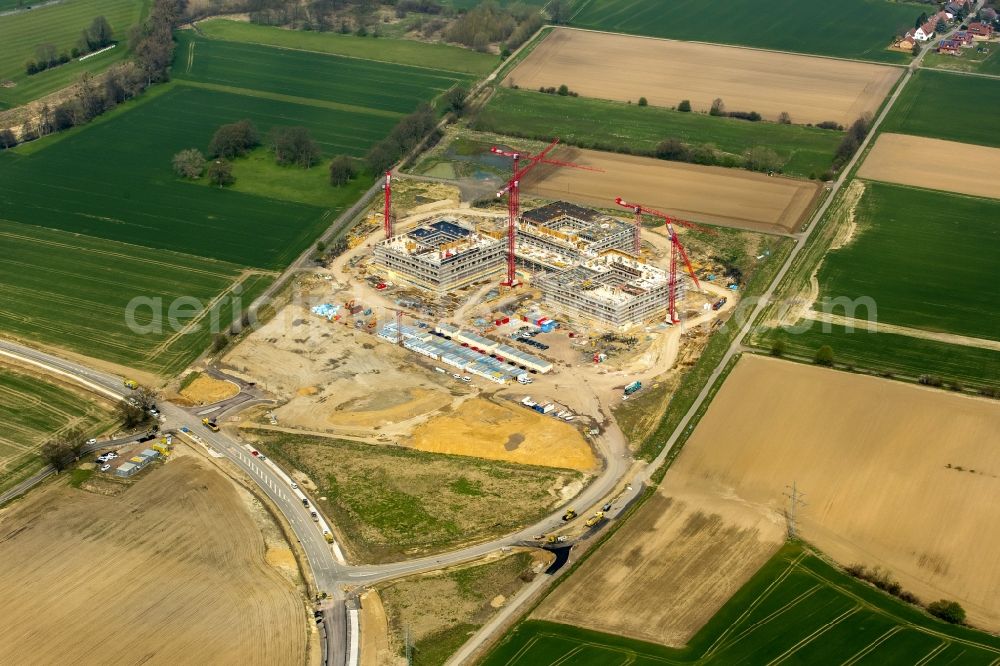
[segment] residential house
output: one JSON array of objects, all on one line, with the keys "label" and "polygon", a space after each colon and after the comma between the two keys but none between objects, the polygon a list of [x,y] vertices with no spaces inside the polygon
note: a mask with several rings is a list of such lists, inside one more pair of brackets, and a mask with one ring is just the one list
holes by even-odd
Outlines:
[{"label": "residential house", "polygon": [[928,41],[934,37],[937,23],[936,17],[929,20],[917,28],[912,35],[917,41],[924,42]]},{"label": "residential house", "polygon": [[949,39],[940,41],[937,46],[937,52],[941,54],[954,55],[956,56],[961,55],[961,45],[958,41]]},{"label": "residential house", "polygon": [[966,30],[964,31],[959,31],[954,34],[951,39],[956,42],[958,42],[960,46],[970,48],[974,41],[974,36]]},{"label": "residential house", "polygon": [[906,34],[895,46],[899,49],[907,51],[911,51],[916,44],[917,43],[914,37],[914,31],[910,29]]},{"label": "residential house", "polygon": [[979,12],[979,16],[982,21],[986,23],[991,23],[996,20],[998,16],[998,11],[990,7],[988,7],[983,9]]},{"label": "residential house", "polygon": [[967,32],[977,40],[987,40],[992,38],[994,31],[992,25],[980,22],[973,22],[968,25]]},{"label": "residential house", "polygon": [[967,14],[972,8],[971,0],[952,0],[946,4],[944,11],[953,17]]}]

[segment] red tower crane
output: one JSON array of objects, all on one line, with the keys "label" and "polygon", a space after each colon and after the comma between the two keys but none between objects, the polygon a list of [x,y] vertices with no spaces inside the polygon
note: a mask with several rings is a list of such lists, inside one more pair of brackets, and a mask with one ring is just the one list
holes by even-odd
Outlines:
[{"label": "red tower crane", "polygon": [[684,220],[678,219],[656,210],[642,205],[628,202],[619,197],[614,200],[617,205],[633,210],[636,218],[637,232],[636,236],[638,240],[638,228],[641,222],[642,215],[646,214],[663,219],[666,225],[671,246],[670,256],[668,290],[669,298],[669,315],[671,323],[679,323],[676,312],[677,276],[677,259],[679,255],[696,287],[700,292],[700,285],[686,253],[673,227],[674,224],[716,235],[714,231],[700,225]]},{"label": "red tower crane", "polygon": [[391,171],[386,171],[383,187],[384,193],[383,225],[386,239],[392,238],[394,234],[393,223],[393,219],[391,205]]},{"label": "red tower crane", "polygon": [[[496,146],[491,147],[491,152],[498,155],[511,158],[513,162],[512,176],[503,189],[497,193],[497,197],[508,196],[508,226],[507,277],[502,286],[513,287],[517,285],[515,259],[515,248],[516,222],[519,215],[519,192],[521,179],[536,165],[541,163],[563,167],[569,167],[593,171],[603,171],[599,169],[562,161],[549,159],[547,155],[558,143],[560,139],[554,139],[545,149],[536,155],[523,152],[502,150]],[[528,161],[526,165],[519,167],[521,159]]]}]

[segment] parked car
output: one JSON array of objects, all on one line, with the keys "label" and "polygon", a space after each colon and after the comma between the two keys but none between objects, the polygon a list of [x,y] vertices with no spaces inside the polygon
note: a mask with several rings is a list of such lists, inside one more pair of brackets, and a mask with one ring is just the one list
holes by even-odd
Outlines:
[{"label": "parked car", "polygon": [[100,468],[101,473],[102,472],[107,472],[112,467],[108,464],[103,464]]},{"label": "parked car", "polygon": [[96,438],[92,438],[87,440],[87,445],[94,445],[97,443],[97,439]]}]

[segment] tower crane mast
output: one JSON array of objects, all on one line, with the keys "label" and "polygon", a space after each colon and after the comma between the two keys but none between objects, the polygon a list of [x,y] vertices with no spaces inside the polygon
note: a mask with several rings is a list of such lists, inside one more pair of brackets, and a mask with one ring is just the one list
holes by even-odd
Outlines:
[{"label": "tower crane mast", "polygon": [[[505,185],[497,194],[498,198],[507,195],[508,199],[507,260],[507,271],[506,278],[500,285],[510,287],[517,286],[515,245],[516,239],[516,224],[519,214],[519,204],[520,182],[537,164],[545,164],[562,167],[567,167],[593,171],[603,171],[599,169],[564,161],[555,160],[548,157],[549,152],[558,144],[559,139],[554,139],[545,149],[535,155],[526,152],[505,150],[493,145],[491,153],[512,159],[512,176]],[[522,160],[527,163],[522,165]]]},{"label": "tower crane mast", "polygon": [[[678,277],[676,270],[679,256],[697,289],[701,290],[700,284],[685,250],[672,225],[682,226],[714,235],[717,235],[713,230],[698,224],[676,218],[641,204],[631,203],[618,196],[614,201],[618,205],[632,210],[636,219],[636,245],[638,246],[639,228],[641,224],[641,218],[644,214],[663,219],[667,227],[670,249],[668,292],[669,303],[668,308],[671,323],[679,323],[676,309]],[[638,247],[636,253],[638,257]]]}]

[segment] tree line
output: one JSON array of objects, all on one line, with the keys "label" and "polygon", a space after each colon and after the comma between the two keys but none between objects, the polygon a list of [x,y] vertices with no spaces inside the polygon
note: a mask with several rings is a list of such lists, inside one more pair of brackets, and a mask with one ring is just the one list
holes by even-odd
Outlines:
[{"label": "tree line", "polygon": [[0,147],[5,148],[78,125],[84,124],[121,103],[139,94],[154,83],[169,80],[169,67],[172,59],[174,46],[172,30],[179,22],[186,6],[186,0],[155,0],[145,23],[133,27],[129,35],[131,57],[99,76],[83,73],[72,97],[54,107],[42,106],[36,120],[27,119],[23,124],[18,137],[11,129],[0,130]]},{"label": "tree line", "polygon": [[30,76],[65,63],[69,62],[71,58],[77,58],[113,44],[113,31],[107,19],[103,15],[94,18],[89,27],[83,30],[77,45],[73,47],[69,53],[64,52],[60,54],[56,46],[50,43],[41,44],[36,47],[36,60],[30,60],[26,62],[25,67],[26,74]]}]

